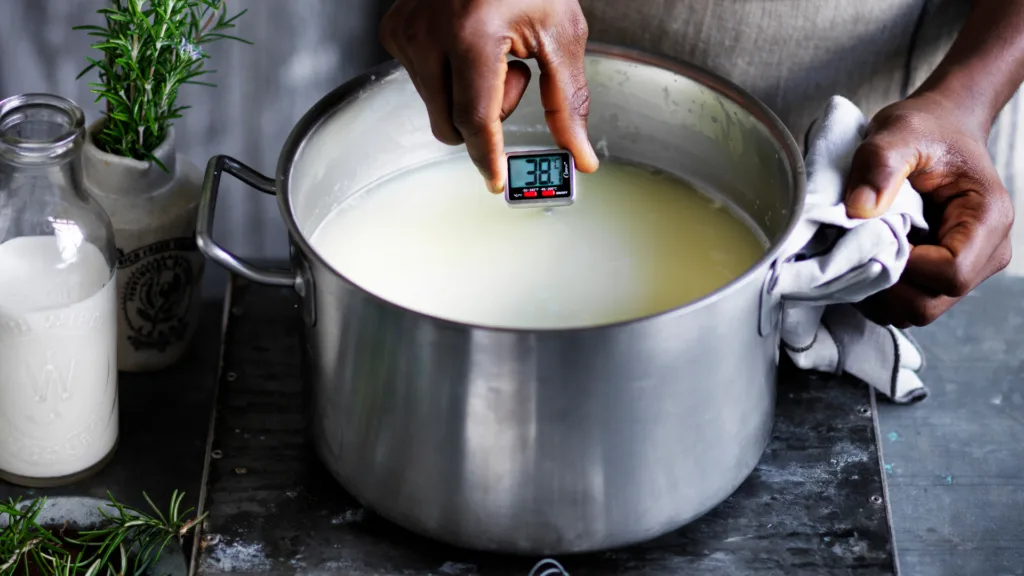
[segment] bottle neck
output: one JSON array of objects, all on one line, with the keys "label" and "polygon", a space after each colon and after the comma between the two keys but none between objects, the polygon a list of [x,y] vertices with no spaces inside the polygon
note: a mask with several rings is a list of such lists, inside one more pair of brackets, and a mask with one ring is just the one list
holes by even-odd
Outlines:
[{"label": "bottle neck", "polygon": [[46,232],[54,220],[76,211],[76,206],[90,205],[90,199],[85,195],[82,179],[81,151],[84,143],[84,114],[73,102],[57,96],[44,94],[27,94],[11,97],[0,101],[0,212],[10,211],[11,217],[6,230],[0,230],[0,239],[14,235]]},{"label": "bottle neck", "polygon": [[0,161],[16,168],[45,168],[63,164],[78,157],[84,141],[84,114],[80,108],[69,100],[57,96],[45,94],[26,94],[11,97],[0,101]]}]

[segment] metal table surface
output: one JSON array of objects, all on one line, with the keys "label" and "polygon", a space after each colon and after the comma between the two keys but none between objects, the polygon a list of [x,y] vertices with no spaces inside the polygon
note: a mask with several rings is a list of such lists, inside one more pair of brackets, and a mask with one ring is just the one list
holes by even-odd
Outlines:
[{"label": "metal table surface", "polygon": [[[1024,341],[1024,279],[997,275],[932,326],[914,333],[927,351],[929,364],[923,375],[933,394],[924,404],[911,407],[880,405],[877,419],[900,573],[910,575],[1024,575],[1024,391],[1020,386]],[[171,370],[151,375],[121,375],[123,440],[111,465],[94,478],[60,490],[32,491],[0,483],[0,498],[45,494],[104,496],[107,490],[130,503],[139,504],[143,489],[162,503],[174,488],[187,490],[189,503],[197,503],[206,463],[231,464],[229,453],[219,460],[208,460],[207,441],[219,366],[222,321],[220,301],[206,304],[195,347],[186,361]],[[447,553],[428,542],[412,538],[411,552],[396,552],[377,537],[409,537],[399,530],[363,511],[342,496],[336,496],[330,510],[321,507],[311,492],[304,493],[282,486],[261,491],[253,482],[262,476],[248,473],[225,477],[246,492],[221,504],[266,525],[259,515],[273,513],[280,505],[310,516],[311,524],[327,518],[332,531],[322,535],[297,530],[279,546],[309,549],[331,538],[338,548],[321,548],[322,569],[317,571],[296,554],[281,573],[360,573],[342,566],[353,560],[346,546],[370,539],[377,557],[408,563],[408,558],[419,558],[418,568],[405,573],[465,574],[488,573],[469,558],[442,560]],[[766,525],[708,551],[704,573],[730,573],[721,556],[728,549],[754,549],[770,529]],[[221,562],[234,561],[234,569],[267,561],[275,550],[241,543]],[[604,563],[640,572],[656,551],[642,547],[636,551],[611,553]],[[804,391],[815,385],[825,401],[860,389],[854,384],[812,378],[804,382]],[[340,492],[325,472],[315,468],[306,486],[333,494]],[[822,441],[819,429],[795,429],[790,436],[809,447]],[[666,540],[678,550],[696,550],[693,540],[677,533]],[[301,445],[285,444],[267,447],[278,454],[304,457]],[[277,424],[282,434],[299,431],[303,423],[284,416]],[[837,489],[861,501],[872,491],[836,483]],[[765,549],[761,560],[768,570],[787,551]],[[728,530],[729,521],[711,515],[707,531]],[[779,394],[800,394],[802,389],[787,378]],[[589,564],[568,566],[573,574],[596,573]],[[762,470],[751,479],[754,484],[774,481],[770,472],[765,479]],[[239,534],[256,534],[255,525],[238,524]],[[780,490],[792,495],[796,482],[776,483]],[[208,548],[217,525],[206,536],[208,558],[217,550]],[[835,569],[834,573],[871,573],[860,569]],[[776,480],[782,480],[787,467],[776,466]],[[524,563],[517,564],[511,572],[525,576]],[[211,486],[217,486],[215,471],[211,466]],[[203,571],[214,573],[207,558]]]}]

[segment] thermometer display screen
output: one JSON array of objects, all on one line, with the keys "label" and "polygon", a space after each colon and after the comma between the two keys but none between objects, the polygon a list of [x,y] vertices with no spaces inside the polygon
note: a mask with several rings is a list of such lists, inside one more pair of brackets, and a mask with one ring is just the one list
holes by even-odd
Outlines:
[{"label": "thermometer display screen", "polygon": [[541,206],[562,206],[572,204],[574,200],[575,167],[571,154],[565,150],[545,150],[526,152],[514,152],[507,155],[507,171],[506,200],[509,205],[517,207]]},{"label": "thermometer display screen", "polygon": [[509,159],[509,180],[512,188],[522,188],[540,186],[558,186],[563,182],[562,172],[564,163],[561,155],[548,155],[546,156],[533,156],[513,157]]}]

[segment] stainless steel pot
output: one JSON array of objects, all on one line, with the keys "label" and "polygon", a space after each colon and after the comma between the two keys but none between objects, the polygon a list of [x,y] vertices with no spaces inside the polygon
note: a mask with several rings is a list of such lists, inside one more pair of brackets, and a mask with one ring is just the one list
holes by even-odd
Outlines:
[{"label": "stainless steel pot", "polygon": [[[210,159],[196,240],[205,254],[236,274],[259,283],[294,287],[303,297],[314,396],[313,431],[320,458],[343,486],[376,512],[409,529],[462,547],[530,554],[582,552],[625,545],[655,537],[694,520],[727,498],[753,470],[763,451],[772,426],[778,354],[780,298],[767,291],[780,247],[790,234],[803,205],[804,175],[800,151],[784,127],[767,108],[733,84],[700,69],[612,47],[593,46],[586,61],[591,95],[590,133],[599,153],[654,166],[696,182],[731,205],[772,245],[766,256],[740,278],[699,301],[662,314],[604,327],[567,330],[499,330],[449,322],[398,307],[356,286],[326,264],[307,241],[324,217],[351,194],[387,175],[454,152],[433,139],[425,109],[406,73],[392,63],[352,80],[318,102],[295,127],[281,154],[275,181],[224,155]],[[267,271],[242,261],[218,246],[210,235],[221,172],[227,172],[277,199],[292,240],[292,271]],[[534,89],[504,126],[508,145],[551,146],[539,98]],[[841,285],[791,297],[815,301]]]}]

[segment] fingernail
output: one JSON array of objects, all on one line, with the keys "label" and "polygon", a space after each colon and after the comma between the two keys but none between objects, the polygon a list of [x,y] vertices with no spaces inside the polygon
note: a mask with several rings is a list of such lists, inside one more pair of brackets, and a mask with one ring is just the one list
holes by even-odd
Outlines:
[{"label": "fingernail", "polygon": [[851,191],[847,196],[845,203],[847,207],[848,212],[863,215],[873,214],[877,207],[877,202],[878,196],[873,189],[867,186],[860,186]]},{"label": "fingernail", "polygon": [[489,191],[493,194],[500,194],[504,192],[504,182],[500,180],[493,180],[489,182]]}]

